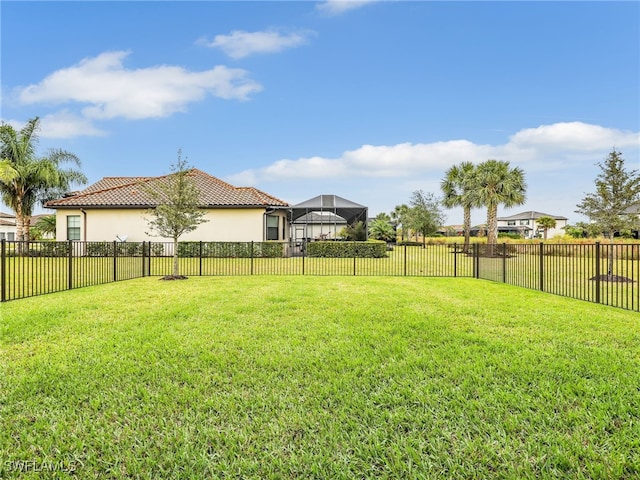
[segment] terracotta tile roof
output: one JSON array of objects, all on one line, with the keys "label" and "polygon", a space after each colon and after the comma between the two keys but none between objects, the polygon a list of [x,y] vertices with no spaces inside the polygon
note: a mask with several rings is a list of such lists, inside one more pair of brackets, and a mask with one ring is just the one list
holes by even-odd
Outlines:
[{"label": "terracotta tile roof", "polygon": [[[56,208],[72,207],[129,208],[139,207],[144,208],[154,207],[156,203],[147,190],[157,183],[166,182],[170,175],[156,177],[106,177],[75,195],[48,202],[45,207]],[[225,207],[281,206],[286,208],[289,204],[254,187],[236,187],[197,169],[192,169],[189,173],[200,193],[200,207],[205,208]]]}]

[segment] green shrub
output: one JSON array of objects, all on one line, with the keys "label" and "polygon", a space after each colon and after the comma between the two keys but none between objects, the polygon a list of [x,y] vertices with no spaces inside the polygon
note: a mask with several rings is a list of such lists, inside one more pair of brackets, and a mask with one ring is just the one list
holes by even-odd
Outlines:
[{"label": "green shrub", "polygon": [[113,246],[113,242],[91,242],[86,244],[86,255],[89,256],[101,257],[112,256],[114,251]]},{"label": "green shrub", "polygon": [[53,257],[64,257],[69,255],[69,242],[44,242],[40,244],[40,256]]},{"label": "green shrub", "polygon": [[365,242],[311,242],[307,244],[307,248],[308,256],[314,257],[335,258],[381,258],[386,257],[387,247],[385,241],[370,240]]},{"label": "green shrub", "polygon": [[178,257],[199,257],[201,254],[203,258],[274,258],[284,256],[284,244],[276,242],[180,242],[178,245]]}]

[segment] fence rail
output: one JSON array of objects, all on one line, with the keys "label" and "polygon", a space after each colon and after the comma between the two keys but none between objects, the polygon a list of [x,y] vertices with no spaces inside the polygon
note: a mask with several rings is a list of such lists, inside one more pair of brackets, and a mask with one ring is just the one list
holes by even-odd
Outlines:
[{"label": "fence rail", "polygon": [[[178,248],[180,274],[192,276],[273,275],[352,275],[448,277],[470,277],[506,283],[559,295],[640,312],[640,244],[502,244],[494,246],[474,244],[470,251],[464,253],[461,245],[449,244],[397,246],[377,258],[367,257],[369,251],[356,242],[348,246],[349,257],[310,256],[309,251],[330,255],[335,249],[319,249],[304,242],[180,242]],[[165,276],[173,273],[173,244],[156,242],[22,242],[2,240],[0,244],[0,298],[1,302],[66,290],[147,276]]]}]

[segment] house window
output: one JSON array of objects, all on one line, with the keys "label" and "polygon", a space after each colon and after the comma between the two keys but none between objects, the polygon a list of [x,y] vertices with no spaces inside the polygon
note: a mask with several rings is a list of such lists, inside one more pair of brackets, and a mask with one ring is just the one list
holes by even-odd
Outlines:
[{"label": "house window", "polygon": [[81,240],[80,233],[80,215],[68,215],[67,218],[67,240]]},{"label": "house window", "polygon": [[279,217],[273,215],[269,215],[266,217],[267,227],[267,231],[266,240],[277,240],[279,239],[278,235]]},{"label": "house window", "polygon": [[15,233],[13,232],[8,232],[7,235],[7,240],[10,241],[15,241]]},{"label": "house window", "polygon": [[510,226],[514,226],[516,225],[516,221],[514,220],[509,220],[508,222],[507,220],[507,225]]},{"label": "house window", "polygon": [[529,225],[529,220],[520,220],[519,224],[522,225]]}]

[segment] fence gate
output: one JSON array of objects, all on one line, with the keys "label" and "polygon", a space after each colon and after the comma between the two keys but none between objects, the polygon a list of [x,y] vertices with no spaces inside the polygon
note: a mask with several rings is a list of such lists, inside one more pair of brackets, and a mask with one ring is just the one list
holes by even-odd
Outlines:
[{"label": "fence gate", "polygon": [[473,252],[475,263],[475,277],[477,278],[499,282],[507,282],[507,266],[506,262],[508,257],[507,244],[492,245],[478,244],[473,244]]}]

